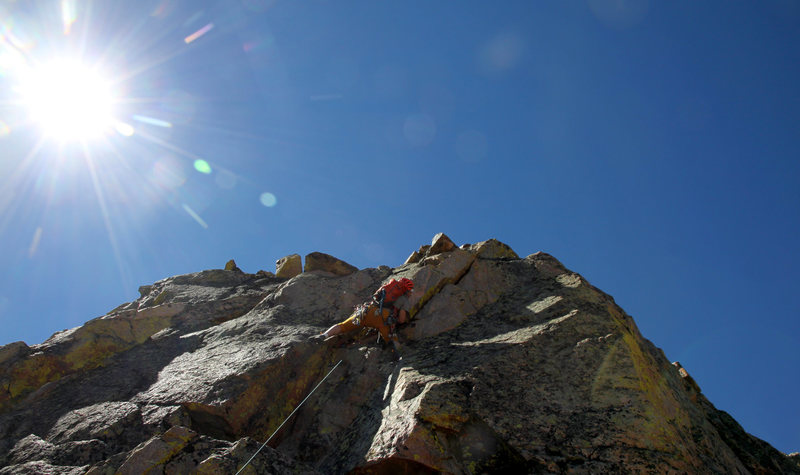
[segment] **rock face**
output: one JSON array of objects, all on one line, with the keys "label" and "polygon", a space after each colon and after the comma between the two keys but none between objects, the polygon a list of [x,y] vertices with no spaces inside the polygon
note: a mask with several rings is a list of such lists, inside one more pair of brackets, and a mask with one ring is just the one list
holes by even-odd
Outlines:
[{"label": "rock face", "polygon": [[[296,273],[289,278],[263,273],[247,274],[233,268],[172,277],[141,288],[141,297],[77,328],[56,334],[39,346],[16,342],[0,349],[0,473],[234,473],[248,461],[337,362],[342,362],[242,473],[731,473],[800,473],[798,461],[745,432],[729,415],[714,408],[684,367],[672,363],[640,333],[632,319],[605,294],[543,252],[522,258],[497,240],[456,247],[448,237],[438,234],[431,245],[421,248],[416,258],[397,268]],[[344,318],[386,280],[402,277],[413,278],[412,321],[400,330],[404,353],[399,361],[367,331],[320,343],[307,339]]]}]

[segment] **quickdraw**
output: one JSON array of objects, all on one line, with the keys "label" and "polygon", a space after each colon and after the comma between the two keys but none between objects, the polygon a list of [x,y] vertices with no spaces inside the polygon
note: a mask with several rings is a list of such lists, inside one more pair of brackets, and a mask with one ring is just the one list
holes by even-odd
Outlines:
[{"label": "quickdraw", "polygon": [[383,306],[386,295],[386,290],[382,288],[373,296],[373,298],[379,306],[378,311],[378,316],[382,315]]},{"label": "quickdraw", "polygon": [[398,311],[395,307],[391,307],[391,311],[384,321],[384,323],[389,329],[389,337],[393,339],[396,335],[396,330],[397,318],[396,318]]},{"label": "quickdraw", "polygon": [[352,322],[357,326],[361,326],[362,318],[367,314],[369,307],[368,303],[363,303],[356,306],[355,311],[355,316]]}]

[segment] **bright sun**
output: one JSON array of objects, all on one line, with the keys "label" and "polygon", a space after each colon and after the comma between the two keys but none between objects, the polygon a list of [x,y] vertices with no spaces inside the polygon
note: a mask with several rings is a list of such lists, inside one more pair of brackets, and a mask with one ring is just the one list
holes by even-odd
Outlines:
[{"label": "bright sun", "polygon": [[29,69],[20,87],[21,98],[32,118],[43,130],[46,135],[60,141],[83,141],[96,138],[111,130],[114,124],[113,107],[115,100],[111,90],[109,81],[96,70],[85,66],[78,61],[58,60]]}]

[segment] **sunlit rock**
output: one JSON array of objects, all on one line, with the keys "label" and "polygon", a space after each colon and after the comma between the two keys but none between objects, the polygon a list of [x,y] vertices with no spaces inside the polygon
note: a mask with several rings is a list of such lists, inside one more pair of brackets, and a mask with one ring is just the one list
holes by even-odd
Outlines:
[{"label": "sunlit rock", "polygon": [[518,259],[519,257],[509,246],[495,239],[491,239],[486,241],[481,242],[469,247],[477,253],[478,257],[486,259]]},{"label": "sunlit rock", "polygon": [[292,254],[279,259],[276,263],[276,270],[275,274],[277,277],[286,279],[294,277],[302,273],[302,259],[300,255],[296,254]]},{"label": "sunlit rock", "polygon": [[243,272],[237,266],[234,260],[232,259],[225,264],[224,270],[228,271]]},{"label": "sunlit rock", "polygon": [[418,250],[413,252],[406,260],[403,264],[411,264],[419,262],[423,258],[425,257],[428,250],[432,246],[428,245],[422,245]]},{"label": "sunlit rock", "polygon": [[117,473],[121,475],[136,475],[155,470],[163,470],[165,465],[169,462],[193,440],[199,435],[195,432],[184,427],[176,426],[171,428],[161,436],[156,436],[133,450],[131,454],[119,468]]},{"label": "sunlit rock", "polygon": [[339,259],[324,253],[318,252],[309,253],[305,258],[305,272],[322,271],[331,273],[340,276],[345,276],[358,271],[358,268],[347,263]]},{"label": "sunlit rock", "polygon": [[453,250],[456,246],[448,236],[443,233],[438,233],[440,234],[435,235],[432,241],[431,246],[427,251],[427,255],[433,255]]}]

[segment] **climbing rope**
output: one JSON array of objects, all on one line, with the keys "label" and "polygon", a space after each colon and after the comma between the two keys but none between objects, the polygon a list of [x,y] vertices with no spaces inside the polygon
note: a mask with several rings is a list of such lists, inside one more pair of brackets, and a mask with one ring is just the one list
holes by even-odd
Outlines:
[{"label": "climbing rope", "polygon": [[339,365],[344,360],[340,360],[300,403],[292,412],[270,436],[253,455],[235,474],[239,475],[252,461],[284,425],[297,411],[330,375]]}]

